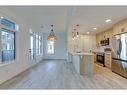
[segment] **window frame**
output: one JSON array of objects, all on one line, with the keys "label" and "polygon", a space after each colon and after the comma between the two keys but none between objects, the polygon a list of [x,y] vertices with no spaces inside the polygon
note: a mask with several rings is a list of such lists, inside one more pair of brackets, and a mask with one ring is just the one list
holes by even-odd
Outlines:
[{"label": "window frame", "polygon": [[[29,50],[30,54],[30,60],[36,60],[36,46],[34,45],[36,42],[36,38],[34,32],[30,32],[30,52]],[[31,36],[32,38],[33,45],[31,42]],[[31,48],[31,46],[32,46],[32,47]]]},{"label": "window frame", "polygon": [[[42,52],[42,45],[43,43],[42,43],[42,36],[38,34],[36,34],[37,33],[31,32],[32,30],[30,32],[30,52],[31,52],[31,35],[33,37],[33,42],[35,45],[33,46],[33,59],[30,53],[30,60],[36,60],[39,56],[42,55],[43,52]],[[39,41],[40,41],[40,47],[39,47]],[[39,39],[40,38],[40,39]],[[40,49],[40,50],[39,50]],[[40,51],[40,52],[39,52]]]},{"label": "window frame", "polygon": [[[41,55],[42,51],[42,36],[37,34],[35,35],[36,37],[36,55]],[[39,47],[39,43],[40,41],[40,45]]]},{"label": "window frame", "polygon": [[[0,63],[5,64],[6,63],[7,64],[7,63],[10,63],[16,60],[16,52],[18,52],[16,51],[16,32],[18,32],[19,28],[18,24],[16,24],[15,22],[5,17],[3,18],[4,17],[0,18],[0,51],[1,53],[0,53],[1,58],[0,58],[1,60],[0,60]],[[4,30],[9,33],[9,32],[14,34],[14,59],[12,60],[3,61],[3,57],[2,57],[2,30]],[[2,21],[2,19],[6,19],[8,21],[16,25],[14,26],[14,29],[3,24],[3,25],[1,21]],[[6,30],[7,30],[7,31]],[[0,64],[1,65],[1,64]]]},{"label": "window frame", "polygon": [[[4,26],[11,28],[11,29],[16,30],[16,23],[6,18],[2,18],[1,20],[1,24]],[[12,27],[10,27],[6,25],[3,23],[2,24],[2,20],[4,20],[8,22],[13,24]]]},{"label": "window frame", "polygon": [[39,41],[38,43],[39,47],[39,54],[42,54],[42,36],[39,35],[39,39],[38,37]]},{"label": "window frame", "polygon": [[[52,55],[56,54],[55,53],[55,42],[53,41],[47,41],[47,54]],[[54,51],[50,52],[49,52],[48,48],[49,42],[52,42],[52,45],[53,49],[52,50]]]}]

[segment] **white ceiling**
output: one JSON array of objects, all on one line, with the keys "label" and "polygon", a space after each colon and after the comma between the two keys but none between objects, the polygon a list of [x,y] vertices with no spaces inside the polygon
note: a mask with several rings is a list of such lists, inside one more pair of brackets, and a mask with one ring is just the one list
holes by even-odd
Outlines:
[{"label": "white ceiling", "polygon": [[[75,12],[75,16],[74,18],[76,19],[73,19],[73,23],[76,24],[78,23],[80,25],[79,29],[81,30],[79,31],[84,33],[89,32],[93,34],[97,33],[101,31],[103,31],[111,27],[112,27],[113,24],[117,23],[117,22],[126,18],[127,18],[127,6],[80,6],[78,7],[77,7]],[[106,19],[110,19],[113,20],[109,23],[106,23],[105,20]],[[91,28],[96,27],[99,29],[97,30],[96,31]]]},{"label": "white ceiling", "polygon": [[[29,23],[34,31],[39,31],[45,33],[49,33],[51,29],[51,26],[53,23],[54,27],[54,31],[57,32],[61,32],[65,31],[67,19],[68,11],[69,11],[69,7],[65,7],[51,6],[9,6],[5,8],[13,12],[14,13],[15,13],[22,18],[28,23]],[[43,26],[43,28],[40,27]]]},{"label": "white ceiling", "polygon": [[[55,32],[66,32],[67,30],[72,31],[73,31],[75,25],[77,24],[81,25],[79,27],[79,31],[83,33],[89,32],[92,34],[99,33],[97,32],[103,31],[111,27],[112,27],[112,25],[121,20],[127,18],[127,6],[8,6],[7,9],[10,10],[15,13],[21,17],[30,24],[33,29],[44,33],[49,33],[50,31],[50,25],[53,24],[55,25]],[[112,22],[108,23],[107,24],[104,20],[109,18],[112,19]],[[95,31],[91,28],[96,27],[99,29]],[[41,30],[40,26],[44,26]]]}]

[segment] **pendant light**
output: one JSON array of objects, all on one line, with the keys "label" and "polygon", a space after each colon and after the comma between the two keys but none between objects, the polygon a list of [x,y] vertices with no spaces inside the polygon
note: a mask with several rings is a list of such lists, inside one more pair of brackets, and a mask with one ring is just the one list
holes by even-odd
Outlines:
[{"label": "pendant light", "polygon": [[77,27],[76,37],[79,37],[79,31],[78,30],[79,24],[76,25]]},{"label": "pendant light", "polygon": [[76,38],[76,31],[75,33],[76,29],[73,29],[74,32],[72,32],[72,39],[75,40]]},{"label": "pendant light", "polygon": [[56,35],[55,34],[53,29],[53,25],[51,25],[51,29],[52,28],[50,33],[47,39],[49,40],[47,41],[56,41],[57,39]]}]

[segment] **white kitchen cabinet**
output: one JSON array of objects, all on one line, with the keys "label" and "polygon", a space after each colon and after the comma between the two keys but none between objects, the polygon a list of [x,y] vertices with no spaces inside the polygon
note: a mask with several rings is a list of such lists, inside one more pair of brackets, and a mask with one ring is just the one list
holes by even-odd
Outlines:
[{"label": "white kitchen cabinet", "polygon": [[105,65],[106,67],[111,68],[111,53],[109,52],[105,52]]},{"label": "white kitchen cabinet", "polygon": [[77,52],[86,52],[95,51],[96,49],[96,36],[94,35],[80,35],[80,36],[75,39],[76,40],[71,39],[70,44],[71,45],[67,48],[70,48],[70,51]]},{"label": "white kitchen cabinet", "polygon": [[97,61],[97,54],[98,53],[94,52],[94,63],[98,62]]},{"label": "white kitchen cabinet", "polygon": [[120,32],[119,24],[115,24],[113,27],[113,35],[119,34]]},{"label": "white kitchen cabinet", "polygon": [[127,19],[126,19],[124,20],[123,20],[117,23],[113,26],[113,35],[119,34],[125,32],[127,32]]},{"label": "white kitchen cabinet", "polygon": [[95,51],[96,47],[96,36],[92,35],[93,36],[88,35],[90,36],[86,35],[83,35],[81,39],[83,40],[81,40],[82,42],[82,51],[85,52],[90,52],[90,50]]}]

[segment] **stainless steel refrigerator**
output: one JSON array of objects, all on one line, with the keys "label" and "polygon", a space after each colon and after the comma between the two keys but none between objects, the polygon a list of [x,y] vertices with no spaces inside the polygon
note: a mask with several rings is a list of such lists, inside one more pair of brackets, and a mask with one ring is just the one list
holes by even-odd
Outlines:
[{"label": "stainless steel refrigerator", "polygon": [[124,34],[120,34],[113,36],[112,41],[112,46],[111,44],[112,48],[112,62],[111,67],[112,71],[127,78],[127,33],[122,33]]}]

